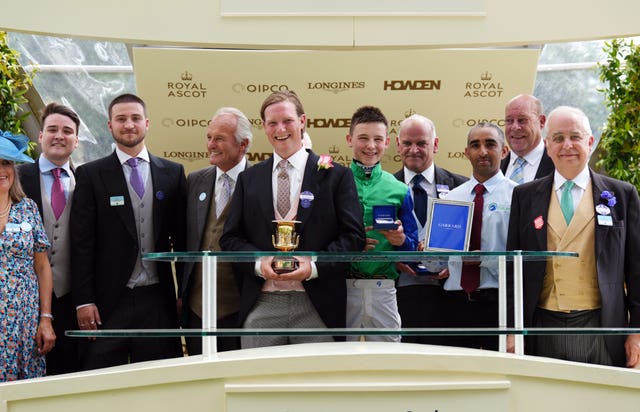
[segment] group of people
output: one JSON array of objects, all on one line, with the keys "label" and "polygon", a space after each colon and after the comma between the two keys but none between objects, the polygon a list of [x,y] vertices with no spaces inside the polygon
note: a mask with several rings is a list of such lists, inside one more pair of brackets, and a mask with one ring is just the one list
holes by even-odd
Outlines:
[{"label": "group of people", "polygon": [[[64,330],[202,328],[202,264],[189,262],[175,265],[176,289],[171,264],[141,259],[144,253],[187,250],[273,251],[274,220],[295,220],[299,240],[297,250],[322,252],[423,251],[429,197],[474,202],[470,250],[491,251],[522,250],[578,251],[579,258],[524,262],[524,318],[526,327],[640,327],[640,261],[634,257],[640,250],[640,201],[633,185],[597,174],[587,166],[594,140],[586,114],[574,107],[557,107],[546,118],[540,101],[531,95],[518,95],[506,104],[504,131],[493,123],[480,123],[469,130],[464,152],[473,169],[468,179],[433,164],[439,141],[433,121],[417,113],[402,121],[395,141],[404,166],[395,175],[381,169],[381,160],[391,144],[386,116],[375,106],[362,106],[353,114],[346,140],[354,155],[348,168],[304,147],[306,114],[298,95],[285,89],[266,97],[259,112],[274,156],[253,166],[245,158],[253,139],[251,123],[240,110],[224,106],[213,115],[206,132],[210,166],[185,176],[183,166],[150,154],[144,144],[149,125],[144,101],[131,93],[119,96],[110,103],[108,125],[116,144],[112,155],[74,168],[68,159],[78,144],[79,117],[67,107],[53,102],[44,109],[39,140],[43,153],[35,163],[24,155],[25,139],[5,134],[0,140],[0,220],[3,251],[0,276],[1,381],[44,375],[53,374],[183,355],[179,338],[67,338]],[[498,317],[498,271],[495,259],[472,262],[457,260],[423,271],[408,262],[326,262],[303,258],[287,271],[275,270],[273,256],[250,262],[220,263],[217,269],[217,325],[224,328],[340,328],[497,327]],[[634,367],[640,363],[640,335],[555,335],[528,337],[524,349],[531,354],[599,364]],[[383,336],[347,336],[347,340],[385,340],[497,349],[496,336]],[[340,340],[342,336],[274,336],[218,337],[218,350]],[[393,224],[377,228],[374,205],[393,211]],[[202,353],[201,338],[186,338],[188,354]]]}]

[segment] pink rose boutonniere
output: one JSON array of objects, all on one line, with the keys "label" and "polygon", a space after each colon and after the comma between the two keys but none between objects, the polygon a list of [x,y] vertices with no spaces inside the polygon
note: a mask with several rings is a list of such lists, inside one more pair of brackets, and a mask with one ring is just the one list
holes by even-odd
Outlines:
[{"label": "pink rose boutonniere", "polygon": [[328,155],[320,155],[320,157],[318,163],[318,169],[316,170],[325,170],[334,167],[333,163],[332,162],[332,157]]}]

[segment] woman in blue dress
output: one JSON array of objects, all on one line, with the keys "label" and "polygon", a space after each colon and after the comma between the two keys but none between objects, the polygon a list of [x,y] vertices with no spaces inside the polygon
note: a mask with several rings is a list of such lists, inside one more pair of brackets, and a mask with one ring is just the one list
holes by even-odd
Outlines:
[{"label": "woman in blue dress", "polygon": [[25,197],[16,173],[15,162],[34,162],[24,152],[28,141],[26,137],[0,131],[0,381],[6,381],[45,376],[45,354],[51,350],[55,343],[55,334],[52,326],[53,318],[51,314],[52,274],[46,251],[49,245],[35,201]]}]

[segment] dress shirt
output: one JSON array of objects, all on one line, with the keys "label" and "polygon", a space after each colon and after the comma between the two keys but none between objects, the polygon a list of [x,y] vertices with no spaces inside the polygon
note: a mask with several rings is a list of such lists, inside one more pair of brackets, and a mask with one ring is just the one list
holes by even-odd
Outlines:
[{"label": "dress shirt", "polygon": [[[481,236],[481,251],[505,251],[508,229],[511,201],[513,189],[517,184],[506,177],[499,169],[498,173],[481,184],[485,185],[484,203]],[[498,257],[484,257],[480,265],[480,282],[479,289],[498,288]],[[470,180],[449,192],[446,200],[454,200],[472,202],[475,196],[474,188],[479,182],[472,176]],[[458,257],[450,257],[449,266],[450,275],[444,286],[444,290],[462,290],[460,285],[462,266],[462,260]]]},{"label": "dress shirt", "polygon": [[[303,148],[301,149],[288,158],[289,163],[288,172],[290,183],[290,204],[293,209],[298,203],[298,197],[301,187],[308,156],[308,152]],[[277,196],[277,188],[278,172],[277,168],[278,164],[283,158],[276,153],[274,153],[273,158],[272,181],[273,200],[274,210],[276,210]]]},{"label": "dress shirt", "polygon": [[61,166],[56,165],[42,155],[39,158],[39,167],[44,188],[46,194],[51,198],[51,192],[54,179],[52,172],[53,169],[58,168],[64,169],[60,176],[61,181],[64,191],[65,199],[69,200],[69,189],[71,178],[71,171],[69,161]]},{"label": "dress shirt", "polygon": [[224,173],[228,175],[230,179],[231,189],[231,193],[233,194],[238,177],[241,172],[245,170],[247,161],[245,157],[242,157],[241,161],[232,168],[225,172],[220,169],[221,168],[216,167],[216,173],[215,196],[215,200],[217,205],[222,197],[222,192],[223,186],[221,178]]},{"label": "dress shirt", "polygon": [[[135,157],[144,161],[138,161],[138,171],[142,179],[143,184],[146,188],[147,181],[149,177],[150,171],[150,163],[149,153],[144,145],[142,149]],[[130,181],[131,171],[131,167],[125,164],[129,159],[133,157],[126,153],[121,150],[116,146],[115,152],[122,166],[127,183]]]},{"label": "dress shirt", "polygon": [[[571,190],[574,211],[574,213],[579,204],[590,180],[590,175],[588,166],[584,166],[586,167],[573,179],[574,185]],[[557,170],[554,173],[554,188],[559,204],[561,203],[561,198],[564,184],[568,179],[564,178]]]},{"label": "dress shirt", "polygon": [[[523,167],[524,182],[529,182],[534,180],[544,152],[544,143],[542,139],[536,147],[523,157],[526,161]],[[517,167],[516,161],[519,156],[515,152],[511,151],[510,154],[509,163],[506,171],[505,176],[509,177]]]},{"label": "dress shirt", "polygon": [[[421,173],[425,179],[421,182],[420,186],[424,189],[429,197],[437,198],[437,194],[435,180],[435,167],[433,163]],[[404,183],[411,187],[411,182],[413,178],[417,173],[410,170],[405,167],[404,172],[405,181]]]}]

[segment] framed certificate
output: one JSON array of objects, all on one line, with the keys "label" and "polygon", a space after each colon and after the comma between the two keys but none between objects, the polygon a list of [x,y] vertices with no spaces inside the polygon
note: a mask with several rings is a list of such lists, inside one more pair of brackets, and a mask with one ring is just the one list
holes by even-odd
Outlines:
[{"label": "framed certificate", "polygon": [[474,203],[470,202],[430,198],[429,200],[426,229],[427,227],[425,250],[438,251],[468,251],[470,238]]}]

